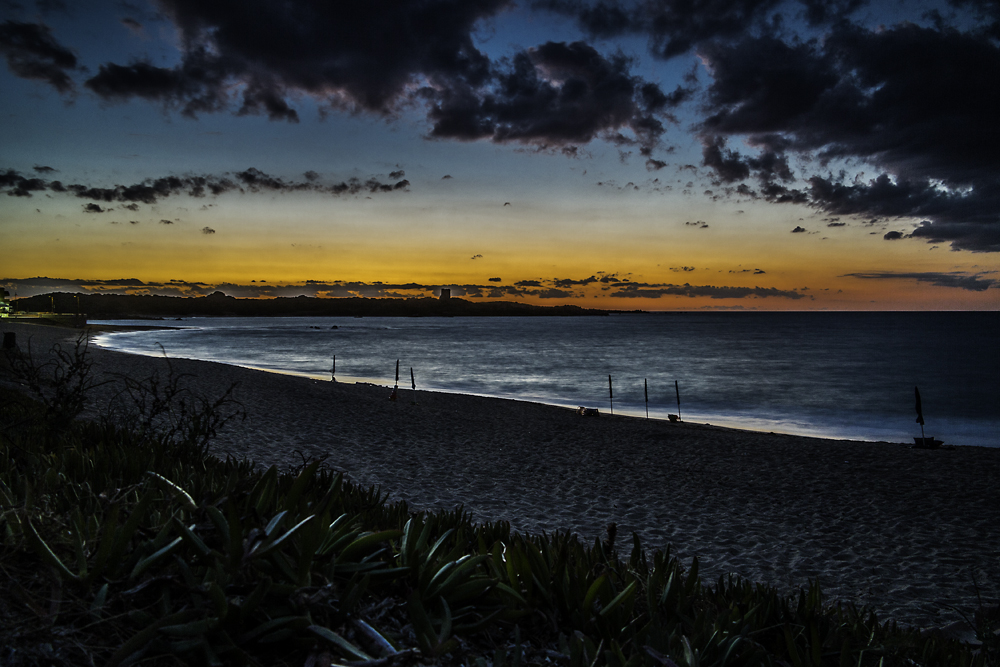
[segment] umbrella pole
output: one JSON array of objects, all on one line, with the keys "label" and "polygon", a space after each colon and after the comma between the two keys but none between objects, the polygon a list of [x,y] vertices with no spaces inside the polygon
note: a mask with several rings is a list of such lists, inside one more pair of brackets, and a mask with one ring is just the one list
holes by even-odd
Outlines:
[{"label": "umbrella pole", "polygon": [[648,383],[646,379],[644,379],[644,389],[645,403],[646,415],[647,421],[649,417],[648,410]]}]

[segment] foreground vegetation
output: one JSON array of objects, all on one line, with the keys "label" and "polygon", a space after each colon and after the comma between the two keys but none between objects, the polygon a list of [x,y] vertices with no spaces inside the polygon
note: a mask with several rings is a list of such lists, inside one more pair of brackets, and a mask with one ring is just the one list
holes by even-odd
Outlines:
[{"label": "foreground vegetation", "polygon": [[413,664],[524,665],[656,665],[670,667],[722,665],[858,666],[873,665],[997,665],[1000,647],[985,615],[978,617],[980,647],[882,622],[864,609],[825,606],[817,585],[786,598],[773,589],[734,578],[703,583],[695,560],[688,569],[667,552],[645,553],[637,538],[619,545],[612,525],[606,539],[587,544],[570,534],[530,535],[512,533],[508,523],[473,523],[465,512],[411,512],[405,503],[387,502],[378,489],[358,487],[314,460],[290,471],[262,470],[248,462],[207,455],[212,434],[240,412],[228,395],[210,401],[188,393],[181,377],[122,380],[121,400],[92,421],[76,420],[93,385],[83,345],[38,364],[20,354],[8,357],[7,372],[20,376],[32,395],[0,389],[0,663],[7,665],[127,665],[132,664],[363,665],[370,667]]}]

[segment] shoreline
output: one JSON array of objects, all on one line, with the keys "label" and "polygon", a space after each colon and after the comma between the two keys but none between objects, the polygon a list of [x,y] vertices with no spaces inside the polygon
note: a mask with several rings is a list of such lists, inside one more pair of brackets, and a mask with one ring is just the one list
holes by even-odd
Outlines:
[{"label": "shoreline", "polygon": [[[903,435],[897,425],[886,429],[884,420],[873,420],[871,414],[856,422],[841,419],[833,420],[828,416],[778,412],[762,415],[755,411],[719,411],[717,406],[714,411],[695,412],[694,420],[687,423],[700,423],[739,430],[833,440],[848,440],[860,442],[913,444],[914,433]],[[934,421],[948,446],[973,446],[1000,447],[1000,440],[995,442],[982,434],[990,431],[975,420],[953,421],[947,418],[940,418]],[[551,396],[534,395],[494,394],[472,391],[465,387],[457,388],[432,385],[421,390],[458,395],[465,395],[521,401],[575,410],[582,404]],[[328,373],[298,371],[255,364],[187,357],[188,359],[210,361],[247,369],[323,381],[329,381]],[[87,327],[98,334],[110,334],[187,328],[182,326],[130,325],[100,324]],[[643,406],[616,402],[614,414],[642,419],[647,418]],[[338,382],[360,382],[392,387],[394,381],[390,378],[339,375]],[[660,404],[650,408],[649,419],[666,421],[669,414],[677,411],[673,406]],[[104,349],[150,357],[161,357],[160,351],[137,351],[116,348],[112,344]],[[603,402],[587,403],[585,407],[597,407],[604,416],[609,414],[607,398]],[[408,380],[399,385],[402,391],[408,391]]]},{"label": "shoreline", "polygon": [[[297,466],[306,458],[321,458],[359,484],[380,486],[394,500],[405,500],[415,509],[451,509],[462,505],[477,520],[507,520],[522,532],[569,530],[587,541],[602,537],[609,522],[617,523],[620,549],[631,549],[629,534],[636,531],[647,551],[668,546],[687,564],[696,556],[706,583],[732,572],[788,592],[818,579],[828,600],[870,604],[882,618],[927,628],[953,624],[962,618],[949,604],[971,617],[979,592],[988,604],[1000,597],[1000,511],[992,484],[1000,477],[1000,448],[965,446],[947,450],[917,450],[905,445],[816,438],[622,416],[580,417],[571,409],[507,399],[424,391],[401,390],[399,400],[390,402],[387,387],[328,382],[204,361],[170,359],[175,372],[189,374],[193,390],[216,397],[234,382],[249,418],[224,430],[212,446],[213,454],[253,458],[259,465]],[[95,374],[125,373],[140,378],[167,367],[164,359],[93,348]],[[77,331],[21,324],[17,329],[19,342],[33,334],[35,352],[77,336]]]}]

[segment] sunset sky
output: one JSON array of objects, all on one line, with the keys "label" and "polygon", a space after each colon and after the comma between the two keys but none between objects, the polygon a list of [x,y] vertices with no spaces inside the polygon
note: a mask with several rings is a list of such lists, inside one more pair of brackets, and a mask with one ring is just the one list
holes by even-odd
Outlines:
[{"label": "sunset sky", "polygon": [[840,0],[595,0],[449,0],[340,2],[312,0],[0,0],[0,286],[21,297],[54,291],[204,295],[219,289],[233,296],[427,296],[447,286],[455,297],[620,309],[1000,309],[1000,6],[993,0],[931,2]]}]

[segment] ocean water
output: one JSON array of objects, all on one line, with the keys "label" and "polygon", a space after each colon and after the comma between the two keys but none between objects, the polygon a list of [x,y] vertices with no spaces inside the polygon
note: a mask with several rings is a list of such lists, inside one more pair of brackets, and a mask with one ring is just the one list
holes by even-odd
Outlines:
[{"label": "ocean water", "polygon": [[[612,315],[607,317],[426,318],[194,318],[162,323],[180,328],[99,335],[95,343],[106,348],[134,353],[214,361],[329,380],[334,354],[338,382],[366,381],[392,386],[398,358],[401,390],[409,390],[411,367],[419,390],[459,392],[610,411],[608,375],[612,376],[614,413],[645,416],[662,419],[677,411],[675,380],[680,390],[680,414],[685,421],[787,433],[875,441],[911,442],[920,432],[915,413],[913,386],[920,387],[927,434],[957,445],[1000,446],[1000,313],[657,313]],[[150,321],[115,320],[95,323],[149,325]]]}]

